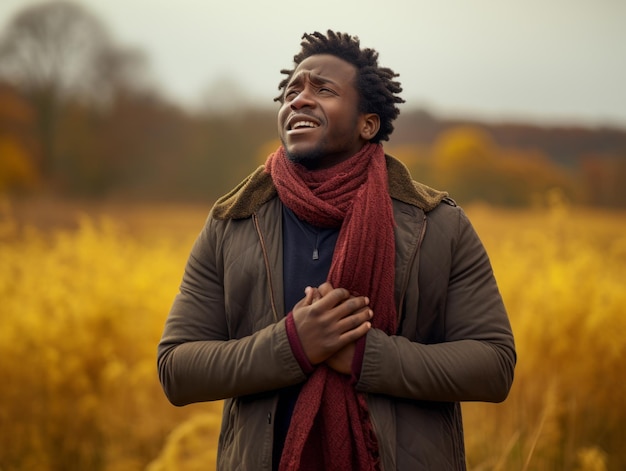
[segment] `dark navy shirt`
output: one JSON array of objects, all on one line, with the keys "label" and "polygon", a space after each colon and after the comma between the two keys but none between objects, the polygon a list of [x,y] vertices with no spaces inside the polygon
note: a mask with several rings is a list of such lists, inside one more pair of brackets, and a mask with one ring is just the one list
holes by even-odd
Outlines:
[{"label": "dark navy shirt", "polygon": [[283,206],[283,257],[285,305],[286,314],[292,310],[295,304],[304,297],[304,289],[308,286],[317,287],[326,281],[340,228],[329,229],[315,227],[301,220],[289,209]]},{"label": "dark navy shirt", "polygon": [[[283,265],[284,275],[283,279],[284,289],[285,314],[291,312],[296,303],[304,297],[304,289],[308,286],[317,287],[326,281],[340,228],[331,229],[315,227],[301,220],[289,209],[283,205],[283,232]],[[275,429],[273,459],[273,468],[278,469],[280,457],[293,410],[301,385],[294,385],[281,391],[280,398],[275,419]]]}]

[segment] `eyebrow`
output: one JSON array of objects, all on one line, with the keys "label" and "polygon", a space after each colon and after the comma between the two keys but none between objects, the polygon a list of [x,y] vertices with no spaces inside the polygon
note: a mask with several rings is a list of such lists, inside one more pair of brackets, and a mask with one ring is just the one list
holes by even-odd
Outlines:
[{"label": "eyebrow", "polygon": [[331,79],[314,73],[305,71],[302,71],[297,74],[293,76],[287,86],[290,86],[296,83],[302,82],[304,76],[308,76],[310,81],[315,84],[330,84],[338,87],[339,85],[338,83]]}]

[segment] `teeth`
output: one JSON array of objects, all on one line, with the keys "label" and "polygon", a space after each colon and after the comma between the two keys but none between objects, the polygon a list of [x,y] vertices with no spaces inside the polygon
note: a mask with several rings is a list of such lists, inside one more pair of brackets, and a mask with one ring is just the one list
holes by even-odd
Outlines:
[{"label": "teeth", "polygon": [[312,128],[317,127],[316,123],[309,121],[300,121],[293,124],[292,129],[295,129],[303,127],[308,127]]}]

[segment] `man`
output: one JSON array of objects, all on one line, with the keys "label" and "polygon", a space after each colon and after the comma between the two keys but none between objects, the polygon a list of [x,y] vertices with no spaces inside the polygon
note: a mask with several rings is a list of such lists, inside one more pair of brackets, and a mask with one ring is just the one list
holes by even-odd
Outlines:
[{"label": "man", "polygon": [[330,31],[303,35],[302,51],[294,57],[295,69],[282,71],[288,76],[280,83],[278,130],[282,144],[263,166],[216,203],[189,257],[181,287],[170,312],[158,350],[159,376],[169,400],[176,405],[225,399],[218,455],[218,470],[463,470],[466,463],[459,401],[504,401],[512,383],[516,356],[509,322],[485,250],[462,210],[445,194],[413,181],[404,165],[384,153],[381,144],[392,131],[401,89],[394,72],[378,65],[377,51],[361,48],[358,38]]}]

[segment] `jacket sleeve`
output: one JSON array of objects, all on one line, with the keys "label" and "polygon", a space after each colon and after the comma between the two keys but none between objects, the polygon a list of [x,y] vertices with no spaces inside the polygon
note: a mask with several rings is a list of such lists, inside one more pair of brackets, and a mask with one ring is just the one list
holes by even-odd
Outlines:
[{"label": "jacket sleeve", "polygon": [[[223,226],[210,219],[195,243],[187,262],[179,292],[171,307],[157,351],[157,361],[159,377],[166,396],[175,406],[259,393],[303,381],[306,377],[293,354],[287,336],[284,319],[276,322],[259,303],[248,302],[251,292],[226,293],[236,289],[231,287],[225,288],[224,273],[229,271],[225,263]],[[233,322],[251,326],[245,335],[234,334]],[[258,320],[269,318],[268,322]],[[239,316],[235,322],[233,315]]]},{"label": "jacket sleeve", "polygon": [[[460,208],[454,208],[453,224],[448,225],[448,240],[438,241],[451,252],[446,258],[449,262],[449,275],[438,282],[446,284],[438,312],[430,315],[443,316],[438,322],[444,332],[441,339],[432,343],[417,343],[403,336],[390,336],[379,330],[373,329],[368,333],[362,370],[357,388],[366,392],[384,394],[411,399],[433,401],[477,401],[500,402],[506,398],[512,384],[516,357],[513,335],[504,305],[501,298],[487,253],[465,214]],[[432,289],[432,280],[420,283],[421,289]],[[413,312],[405,315],[421,316],[425,313]]]}]

